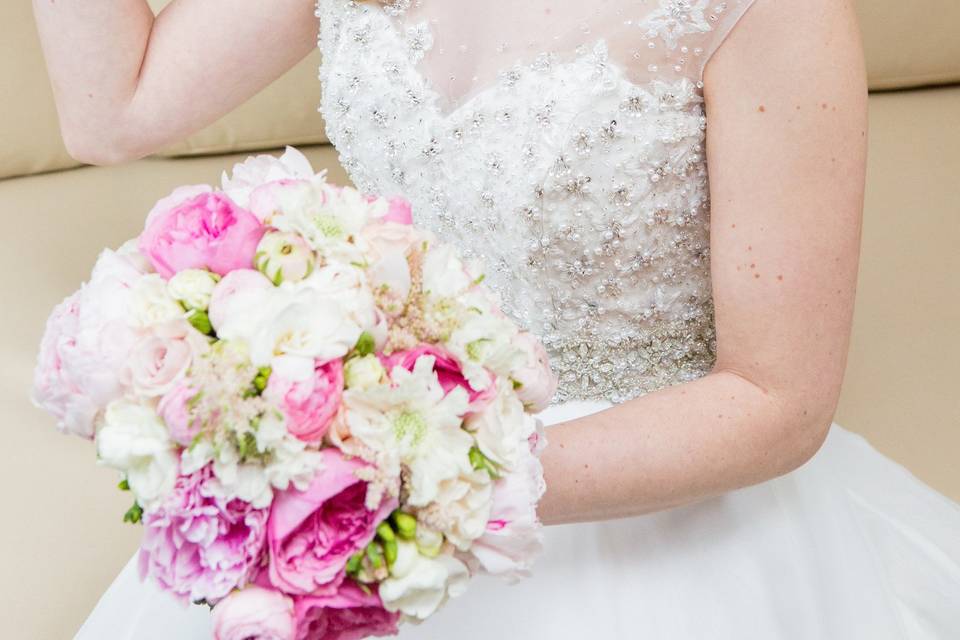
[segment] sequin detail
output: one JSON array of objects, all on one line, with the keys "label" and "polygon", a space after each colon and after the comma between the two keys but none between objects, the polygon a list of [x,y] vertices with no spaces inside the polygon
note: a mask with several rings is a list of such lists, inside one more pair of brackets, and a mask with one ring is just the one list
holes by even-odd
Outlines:
[{"label": "sequin detail", "polygon": [[[647,83],[633,83],[610,57],[603,38],[566,55],[546,53],[503,70],[495,82],[445,114],[440,97],[416,66],[433,44],[429,23],[405,25],[375,5],[344,0],[319,0],[322,107],[330,138],[357,187],[368,192],[406,195],[414,204],[415,220],[486,265],[487,283],[502,299],[505,312],[544,340],[561,382],[558,399],[605,399],[617,402],[709,373],[716,353],[709,266],[709,190],[704,146],[706,125],[702,92],[694,77],[656,75]],[[683,34],[710,30],[704,0],[661,0],[640,31],[685,53]]]}]

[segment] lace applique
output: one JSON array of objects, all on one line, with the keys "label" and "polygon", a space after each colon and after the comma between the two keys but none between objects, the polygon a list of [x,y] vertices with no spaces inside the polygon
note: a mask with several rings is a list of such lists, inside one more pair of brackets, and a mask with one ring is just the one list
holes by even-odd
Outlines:
[{"label": "lace applique", "polygon": [[709,193],[704,145],[706,124],[698,69],[685,63],[692,44],[701,43],[700,60],[710,52],[702,36],[723,37],[709,29],[726,2],[708,7],[707,0],[660,0],[644,24],[665,44],[678,46],[668,57],[638,32],[633,46],[673,65],[640,81],[612,58],[607,38],[585,33],[585,41],[570,51],[544,51],[501,67],[492,82],[445,111],[449,102],[425,76],[419,63],[438,48],[436,24],[421,13],[410,24],[380,6],[348,0],[320,0],[323,110],[329,135],[354,182],[361,190],[386,194],[402,193],[413,201],[416,221],[485,263],[488,285],[502,297],[505,312],[542,337],[561,380],[559,399],[586,398],[622,401],[652,390],[705,375],[715,362],[715,339],[709,268]]}]

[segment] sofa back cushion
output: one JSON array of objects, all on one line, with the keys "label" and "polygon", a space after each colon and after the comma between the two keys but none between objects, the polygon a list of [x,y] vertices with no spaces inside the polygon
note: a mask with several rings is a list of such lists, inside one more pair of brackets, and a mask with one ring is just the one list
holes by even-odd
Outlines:
[{"label": "sofa back cushion", "polygon": [[[0,85],[0,178],[70,167],[77,164],[63,149],[56,113],[32,14],[31,3],[26,0],[7,0],[0,2],[0,76],[5,79]],[[928,84],[960,82],[960,0],[858,0],[858,4],[872,89],[902,88]],[[270,87],[210,127],[161,152],[165,155],[207,154],[270,148],[288,144],[312,144],[326,141],[323,124],[317,110],[321,98],[317,77],[318,55],[316,51]],[[170,0],[149,0],[154,10],[160,10]]]}]

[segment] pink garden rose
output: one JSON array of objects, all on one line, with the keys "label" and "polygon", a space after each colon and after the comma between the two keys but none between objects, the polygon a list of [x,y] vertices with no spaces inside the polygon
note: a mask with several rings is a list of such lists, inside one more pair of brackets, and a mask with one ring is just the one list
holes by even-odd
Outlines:
[{"label": "pink garden rose", "polygon": [[525,332],[520,334],[517,340],[525,355],[525,364],[513,372],[513,379],[520,385],[517,390],[517,395],[527,408],[534,412],[540,412],[547,408],[553,400],[558,384],[558,379],[551,369],[549,363],[549,357],[541,342],[531,334]]},{"label": "pink garden rose", "polygon": [[339,359],[335,359],[323,364],[315,364],[313,375],[304,380],[296,380],[285,376],[283,371],[279,369],[274,370],[264,391],[264,397],[281,409],[287,419],[287,429],[295,437],[306,442],[319,442],[326,433],[341,404],[344,385],[343,362]]},{"label": "pink garden rose", "polygon": [[197,395],[198,391],[185,381],[181,380],[159,401],[157,412],[168,428],[171,438],[180,445],[185,447],[189,446],[202,428],[201,420],[191,414],[189,406],[191,400]]},{"label": "pink garden rose", "polygon": [[459,386],[468,392],[470,403],[470,411],[478,411],[492,399],[496,392],[495,384],[489,385],[486,390],[478,391],[472,388],[464,376],[460,364],[452,354],[434,345],[424,344],[409,350],[396,352],[388,356],[381,356],[381,360],[385,368],[390,371],[397,366],[412,371],[418,359],[423,356],[433,356],[435,360],[434,369],[437,374],[439,382],[445,393],[449,393],[454,388]]},{"label": "pink garden rose", "polygon": [[267,542],[269,553],[269,581],[276,587],[290,594],[328,596],[336,594],[346,576],[345,564],[354,553],[366,547],[375,535],[376,527],[399,505],[396,499],[384,500],[377,511],[369,511],[365,506],[367,484],[357,477],[356,472],[366,464],[358,459],[346,459],[338,449],[327,448],[321,451],[324,463],[305,492],[292,489],[276,494],[268,523]]},{"label": "pink garden rose", "polygon": [[[233,270],[251,267],[257,245],[265,230],[259,220],[250,212],[239,207],[223,193],[205,190],[201,187],[188,187],[161,201],[148,218],[146,229],[140,236],[139,248],[162,278],[168,279],[177,272],[190,268],[204,268],[223,276]],[[179,199],[180,195],[188,195],[187,199]]]},{"label": "pink garden rose", "polygon": [[140,338],[131,349],[127,366],[132,388],[139,394],[150,397],[162,396],[173,388],[185,375],[195,356],[205,352],[209,347],[208,341],[185,321],[176,321],[153,327],[150,332]]},{"label": "pink garden rose", "polygon": [[144,515],[144,535],[139,558],[141,578],[154,578],[160,586],[185,600],[215,603],[225,597],[234,589],[243,587],[252,579],[259,566],[264,546],[268,513],[268,509],[254,509],[250,504],[238,499],[226,500],[215,496],[209,484],[213,479],[213,472],[209,466],[188,476],[179,476],[173,491],[159,508]]},{"label": "pink garden rose", "polygon": [[253,586],[233,592],[213,609],[213,640],[295,640],[294,606],[292,599],[277,591],[257,586]]},{"label": "pink garden rose", "polygon": [[401,197],[393,197],[388,202],[388,210],[381,220],[383,222],[391,222],[403,225],[413,225],[412,207],[411,202]]},{"label": "pink garden rose", "polygon": [[363,638],[393,635],[398,632],[397,624],[401,614],[386,611],[376,593],[363,591],[354,582],[347,580],[342,583],[337,593],[329,596],[303,596],[295,599],[296,640],[362,640]]}]

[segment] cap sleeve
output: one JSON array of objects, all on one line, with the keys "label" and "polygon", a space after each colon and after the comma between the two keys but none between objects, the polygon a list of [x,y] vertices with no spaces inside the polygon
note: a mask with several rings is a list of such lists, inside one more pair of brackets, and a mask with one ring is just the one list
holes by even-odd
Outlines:
[{"label": "cap sleeve", "polygon": [[755,0],[659,0],[658,4],[645,18],[642,25],[643,38],[648,49],[650,64],[647,71],[656,76],[683,76],[700,83],[707,63]]}]

